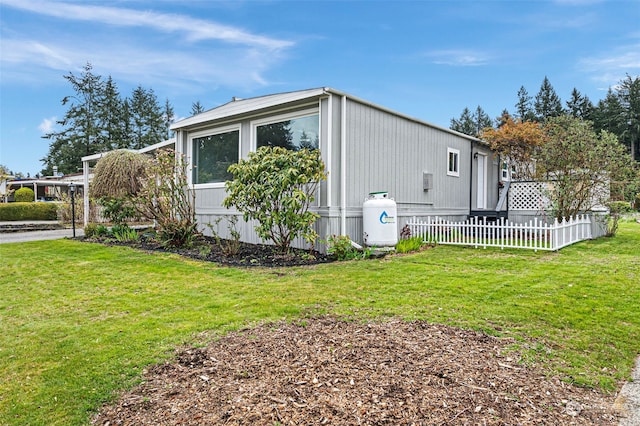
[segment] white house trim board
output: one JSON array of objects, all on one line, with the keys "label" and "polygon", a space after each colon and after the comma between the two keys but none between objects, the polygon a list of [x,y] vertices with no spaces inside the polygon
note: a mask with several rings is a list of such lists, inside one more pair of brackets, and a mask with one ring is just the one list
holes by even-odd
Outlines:
[{"label": "white house trim board", "polygon": [[486,209],[487,205],[487,156],[481,153],[477,153],[477,201],[476,205],[477,209]]}]

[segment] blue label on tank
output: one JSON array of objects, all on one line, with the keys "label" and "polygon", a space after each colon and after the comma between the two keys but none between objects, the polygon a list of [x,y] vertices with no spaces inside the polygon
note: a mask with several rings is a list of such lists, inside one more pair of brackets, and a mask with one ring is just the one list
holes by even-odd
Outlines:
[{"label": "blue label on tank", "polygon": [[380,222],[383,224],[385,224],[394,223],[395,219],[394,217],[389,216],[387,212],[385,211],[383,211],[379,218]]}]

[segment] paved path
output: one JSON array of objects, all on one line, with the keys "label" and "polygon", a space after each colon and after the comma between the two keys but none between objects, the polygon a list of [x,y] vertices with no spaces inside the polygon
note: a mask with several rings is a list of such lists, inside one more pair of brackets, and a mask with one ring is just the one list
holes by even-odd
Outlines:
[{"label": "paved path", "polygon": [[[72,229],[59,229],[57,230],[36,231],[22,232],[10,232],[0,233],[0,244],[4,243],[21,242],[59,239],[66,238],[70,238],[74,235]],[[84,236],[84,232],[82,228],[76,228],[76,237]]]},{"label": "paved path", "polygon": [[622,417],[619,422],[619,426],[640,426],[640,357],[637,357],[635,368],[632,374],[632,381],[625,384],[621,390],[614,404],[614,408],[619,411]]}]

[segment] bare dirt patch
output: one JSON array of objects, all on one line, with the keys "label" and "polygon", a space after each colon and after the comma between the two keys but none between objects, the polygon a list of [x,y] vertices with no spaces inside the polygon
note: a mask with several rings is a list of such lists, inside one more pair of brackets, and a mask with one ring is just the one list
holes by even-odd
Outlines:
[{"label": "bare dirt patch", "polygon": [[513,340],[421,321],[407,322],[398,320],[364,323],[327,317],[267,324],[229,334],[203,347],[180,348],[171,362],[151,367],[145,372],[143,383],[120,397],[114,404],[103,408],[93,421],[94,425],[306,425],[310,424],[355,425],[592,425],[616,424],[618,418],[612,410],[613,396],[568,384],[536,367],[526,367],[521,364],[516,353],[506,350]]}]

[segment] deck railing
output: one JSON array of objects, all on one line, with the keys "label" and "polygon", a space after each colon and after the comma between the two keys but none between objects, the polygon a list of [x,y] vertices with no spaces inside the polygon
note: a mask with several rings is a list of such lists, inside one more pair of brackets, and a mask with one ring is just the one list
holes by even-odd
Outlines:
[{"label": "deck railing", "polygon": [[560,222],[556,219],[553,223],[546,223],[535,218],[527,223],[514,223],[501,218],[496,221],[489,221],[485,218],[473,217],[464,222],[451,222],[435,217],[428,217],[426,221],[419,221],[415,218],[407,223],[412,236],[419,236],[426,243],[461,245],[480,247],[516,248],[553,251],[583,240],[592,239],[592,229],[591,218],[587,215],[581,215]]}]

